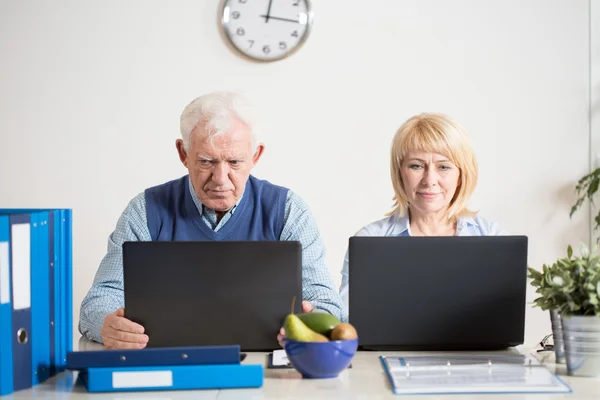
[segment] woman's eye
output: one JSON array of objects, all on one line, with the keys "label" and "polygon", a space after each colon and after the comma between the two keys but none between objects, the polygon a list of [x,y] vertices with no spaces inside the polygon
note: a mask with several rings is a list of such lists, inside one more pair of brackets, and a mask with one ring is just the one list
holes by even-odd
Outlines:
[{"label": "woman's eye", "polygon": [[420,169],[422,166],[419,164],[410,164],[409,167],[411,169]]}]

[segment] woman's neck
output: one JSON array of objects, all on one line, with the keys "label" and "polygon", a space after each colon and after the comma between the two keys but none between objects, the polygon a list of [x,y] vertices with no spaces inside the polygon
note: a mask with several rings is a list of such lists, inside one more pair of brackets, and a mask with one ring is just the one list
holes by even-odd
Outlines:
[{"label": "woman's neck", "polygon": [[409,216],[410,228],[412,236],[454,236],[456,233],[456,223],[455,219],[447,219],[447,209],[439,212],[423,214],[409,210]]}]

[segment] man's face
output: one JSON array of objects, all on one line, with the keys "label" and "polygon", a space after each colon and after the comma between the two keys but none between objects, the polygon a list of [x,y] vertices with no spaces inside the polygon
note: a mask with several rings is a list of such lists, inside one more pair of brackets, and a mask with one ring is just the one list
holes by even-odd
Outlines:
[{"label": "man's face", "polygon": [[256,165],[265,147],[260,143],[254,150],[251,144],[251,135],[243,124],[235,124],[231,131],[219,136],[215,137],[211,143],[204,131],[204,126],[199,126],[191,132],[190,148],[185,151],[181,138],[176,142],[181,161],[187,167],[196,194],[204,206],[219,212],[225,212],[232,208],[238,201],[243,193],[252,168]]}]

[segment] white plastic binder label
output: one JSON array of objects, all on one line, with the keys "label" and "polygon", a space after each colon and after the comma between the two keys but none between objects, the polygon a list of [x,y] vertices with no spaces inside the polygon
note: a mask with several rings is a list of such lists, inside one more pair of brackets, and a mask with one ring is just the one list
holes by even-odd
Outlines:
[{"label": "white plastic binder label", "polygon": [[13,309],[17,310],[30,308],[31,304],[31,273],[30,269],[31,265],[30,256],[30,224],[14,224],[11,231],[12,253]]},{"label": "white plastic binder label", "polygon": [[161,387],[173,387],[173,377],[171,371],[146,371],[144,372],[132,371],[126,372],[112,372],[112,384],[113,388],[138,388]]},{"label": "white plastic binder label", "polygon": [[0,304],[5,304],[9,303],[9,294],[10,290],[9,277],[9,261],[8,242],[0,242]]}]

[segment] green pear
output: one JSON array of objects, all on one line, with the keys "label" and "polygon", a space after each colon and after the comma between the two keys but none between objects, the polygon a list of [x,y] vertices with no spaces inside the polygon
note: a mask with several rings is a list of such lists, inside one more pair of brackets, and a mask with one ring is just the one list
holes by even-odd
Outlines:
[{"label": "green pear", "polygon": [[285,334],[287,339],[303,342],[325,342],[329,341],[327,337],[316,332],[310,329],[300,318],[293,314],[290,314],[286,316],[284,323]]},{"label": "green pear", "polygon": [[313,311],[309,312],[294,314],[304,323],[312,330],[327,337],[330,337],[331,331],[342,322],[339,319],[332,315],[324,312]]}]

